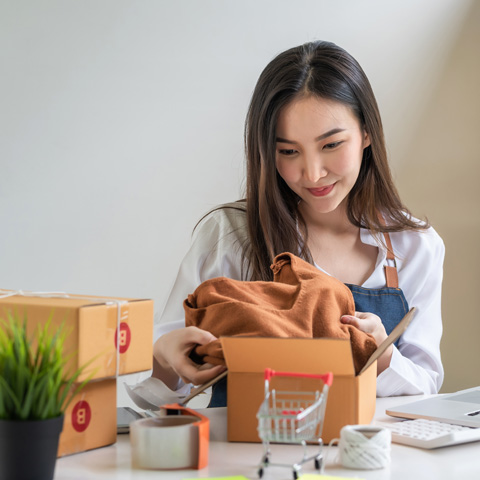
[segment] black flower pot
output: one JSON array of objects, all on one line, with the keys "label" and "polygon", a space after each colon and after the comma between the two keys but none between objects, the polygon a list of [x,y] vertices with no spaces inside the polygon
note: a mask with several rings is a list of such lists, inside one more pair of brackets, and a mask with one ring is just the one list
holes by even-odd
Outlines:
[{"label": "black flower pot", "polygon": [[0,479],[31,480],[49,480],[53,479],[60,434],[63,428],[63,414],[61,416],[45,420],[0,420]]}]

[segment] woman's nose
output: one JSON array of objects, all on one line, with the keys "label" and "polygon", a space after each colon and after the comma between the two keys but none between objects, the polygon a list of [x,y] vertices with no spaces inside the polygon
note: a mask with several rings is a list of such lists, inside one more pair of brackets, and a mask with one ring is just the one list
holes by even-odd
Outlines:
[{"label": "woman's nose", "polygon": [[315,183],[319,180],[327,175],[327,171],[325,167],[319,158],[316,156],[312,158],[307,158],[305,161],[303,172],[304,177],[308,182]]}]

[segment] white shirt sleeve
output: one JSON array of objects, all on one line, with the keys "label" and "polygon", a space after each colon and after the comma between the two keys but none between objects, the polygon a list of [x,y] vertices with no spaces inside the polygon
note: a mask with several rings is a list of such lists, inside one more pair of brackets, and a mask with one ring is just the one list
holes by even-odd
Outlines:
[{"label": "white shirt sleeve", "polygon": [[399,340],[398,347],[394,349],[390,366],[377,377],[377,397],[400,395],[431,394],[438,392],[442,384],[444,375],[440,352],[440,343],[442,332],[441,303],[441,295],[445,249],[443,241],[432,227],[424,232],[401,232],[391,234],[393,249],[398,258],[397,262],[399,285],[403,291],[410,307],[416,307],[417,311],[413,320]]},{"label": "white shirt sleeve", "polygon": [[198,225],[190,248],[180,266],[178,274],[160,319],[159,324],[155,325],[154,334],[154,342],[162,335],[175,329],[185,327],[185,317],[183,303],[189,294],[192,294],[199,285],[206,280],[222,276],[234,279],[242,280],[242,272],[241,245],[246,232],[245,227],[241,225],[245,218],[245,213],[231,208],[216,211],[210,214]]}]

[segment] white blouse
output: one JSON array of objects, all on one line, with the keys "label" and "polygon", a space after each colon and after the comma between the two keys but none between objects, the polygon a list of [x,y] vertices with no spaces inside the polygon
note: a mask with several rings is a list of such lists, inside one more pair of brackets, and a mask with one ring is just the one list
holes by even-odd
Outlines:
[{"label": "white blouse", "polygon": [[[427,231],[406,231],[390,234],[393,250],[396,256],[399,284],[410,307],[416,307],[417,311],[413,320],[398,342],[398,348],[394,346],[390,366],[377,377],[377,397],[437,393],[442,384],[444,375],[440,353],[440,343],[442,332],[441,307],[441,292],[445,249],[443,241],[431,226]],[[160,324],[155,326],[155,340],[165,333],[185,326],[183,302],[203,281],[221,276],[242,280],[241,246],[247,237],[246,212],[230,208],[223,208],[208,215],[196,229],[191,247],[182,262],[176,280],[161,317]],[[362,286],[366,288],[385,288],[384,266],[387,262],[385,249],[381,247],[369,231],[361,228],[361,242],[378,247],[378,254],[375,270]]]}]

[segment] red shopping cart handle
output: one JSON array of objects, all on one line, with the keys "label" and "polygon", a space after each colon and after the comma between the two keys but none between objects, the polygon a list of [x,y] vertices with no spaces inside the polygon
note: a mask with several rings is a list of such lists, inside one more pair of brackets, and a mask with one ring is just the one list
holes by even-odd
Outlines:
[{"label": "red shopping cart handle", "polygon": [[333,379],[333,372],[328,372],[324,374],[309,374],[305,373],[285,372],[276,371],[270,368],[266,368],[264,373],[264,377],[266,381],[270,381],[271,378],[275,376],[301,377],[308,378],[314,378],[321,379],[324,383],[330,387],[332,383]]}]

